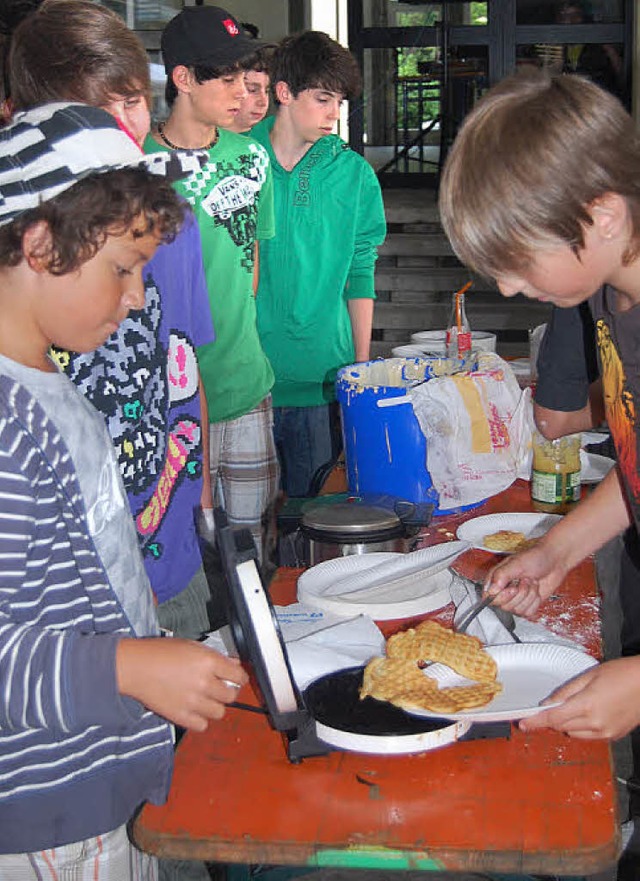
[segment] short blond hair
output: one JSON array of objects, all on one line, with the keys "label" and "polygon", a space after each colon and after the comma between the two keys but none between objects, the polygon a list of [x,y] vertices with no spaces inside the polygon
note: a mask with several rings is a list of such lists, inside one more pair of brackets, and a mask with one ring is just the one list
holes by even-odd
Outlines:
[{"label": "short blond hair", "polygon": [[587,208],[609,191],[625,197],[633,228],[624,261],[632,260],[640,249],[640,144],[631,118],[617,98],[584,78],[574,75],[553,75],[540,71],[525,71],[502,80],[483,97],[463,123],[447,159],[440,188],[439,205],[443,226],[460,261],[483,276],[491,278],[525,269],[537,249],[564,242],[577,253],[584,244],[584,230],[591,222]]}]

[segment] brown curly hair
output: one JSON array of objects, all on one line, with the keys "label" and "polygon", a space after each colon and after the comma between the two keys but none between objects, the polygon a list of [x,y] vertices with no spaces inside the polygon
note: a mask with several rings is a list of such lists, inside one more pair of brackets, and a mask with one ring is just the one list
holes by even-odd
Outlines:
[{"label": "brown curly hair", "polygon": [[59,276],[73,272],[90,259],[103,247],[108,237],[121,235],[132,229],[136,238],[149,233],[155,234],[164,242],[171,241],[181,228],[185,216],[186,204],[166,181],[142,169],[135,168],[118,170],[89,176],[54,198],[42,203],[36,208],[26,211],[11,223],[0,228],[0,267],[16,267],[23,259],[23,238],[26,231],[35,224],[44,221],[51,232],[51,243],[46,254],[41,255],[46,261],[47,269],[51,274]]}]

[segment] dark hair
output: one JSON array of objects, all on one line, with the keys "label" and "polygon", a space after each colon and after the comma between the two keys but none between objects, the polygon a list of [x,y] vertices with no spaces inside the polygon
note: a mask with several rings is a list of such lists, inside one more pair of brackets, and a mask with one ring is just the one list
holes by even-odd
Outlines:
[{"label": "dark hair", "polygon": [[115,12],[90,0],[47,0],[17,27],[12,39],[8,59],[9,92],[17,109],[25,109],[44,103],[63,99],[99,106],[106,105],[115,95],[130,96],[142,93],[150,101],[151,89],[148,59],[143,44]]},{"label": "dark hair", "polygon": [[294,97],[304,90],[318,88],[344,95],[348,99],[356,98],[360,93],[362,88],[361,76],[356,60],[350,52],[323,32],[313,31],[307,31],[284,38],[273,51],[269,71],[273,85],[278,82],[286,83]]},{"label": "dark hair", "polygon": [[[192,72],[197,83],[201,84],[207,81],[220,78],[227,75],[236,73],[245,69],[245,59],[242,63],[238,62],[228,65],[219,67],[215,67],[202,65],[195,65],[189,68]],[[165,100],[168,106],[171,107],[178,95],[178,91],[173,80],[171,73],[167,77],[165,87]]]},{"label": "dark hair", "polygon": [[260,34],[259,29],[256,25],[250,22],[241,22],[241,25],[249,38],[254,39],[258,39]]},{"label": "dark hair", "polygon": [[19,265],[23,258],[22,242],[26,229],[43,220],[51,232],[51,247],[46,254],[41,255],[47,262],[47,270],[54,275],[61,276],[78,269],[101,249],[109,235],[122,235],[135,227],[134,236],[139,237],[152,232],[165,241],[172,241],[184,221],[185,204],[167,181],[141,169],[123,169],[89,176],[55,197],[24,213],[11,223],[0,227],[0,266],[11,267]]},{"label": "dark hair", "polygon": [[266,44],[246,59],[242,60],[241,65],[243,70],[256,72],[270,74],[272,56],[276,47],[275,44]]}]

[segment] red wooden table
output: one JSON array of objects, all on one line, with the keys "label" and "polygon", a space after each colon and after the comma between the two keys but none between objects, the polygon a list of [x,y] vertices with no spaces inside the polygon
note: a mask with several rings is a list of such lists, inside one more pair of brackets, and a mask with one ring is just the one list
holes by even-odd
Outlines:
[{"label": "red wooden table", "polygon": [[[221,723],[213,723],[204,734],[188,733],[179,745],[170,797],[163,807],[146,806],[135,821],[134,836],[140,847],[162,856],[226,862],[367,868],[505,872],[574,875],[595,874],[616,862],[619,852],[616,796],[609,745],[605,742],[581,741],[548,731],[526,735],[513,726],[510,739],[463,741],[425,754],[389,757],[340,752],[290,765],[280,735],[269,727],[266,717],[232,707]],[[559,598],[548,600],[542,616],[546,625],[584,644],[594,654],[599,654],[600,636],[593,562],[588,560],[569,573]],[[530,510],[527,484],[519,483],[467,515],[435,519],[425,534],[423,544],[449,539],[461,521],[488,512]],[[275,603],[293,602],[298,570],[279,570],[270,590]],[[474,578],[486,571],[496,558],[479,551],[468,551],[455,567]],[[406,621],[385,623],[386,633],[410,624]],[[255,700],[248,686],[238,700]],[[446,608],[437,618],[451,620],[452,608]]]}]

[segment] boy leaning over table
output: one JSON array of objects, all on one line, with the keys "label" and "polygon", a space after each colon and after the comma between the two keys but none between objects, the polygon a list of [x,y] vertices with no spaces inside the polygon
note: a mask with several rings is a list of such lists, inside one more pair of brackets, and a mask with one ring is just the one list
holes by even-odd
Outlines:
[{"label": "boy leaning over table", "polygon": [[[589,300],[595,322],[601,363],[606,415],[617,451],[618,465],[587,498],[546,534],[535,547],[505,560],[492,571],[487,589],[502,607],[525,617],[534,618],[544,600],[557,590],[568,571],[632,523],[640,523],[640,475],[638,471],[638,408],[640,401],[640,146],[632,120],[616,98],[578,75],[553,75],[540,71],[526,71],[505,79],[487,93],[464,122],[448,157],[439,194],[442,223],[457,254],[467,266],[495,280],[503,296],[511,297],[518,293],[565,308]],[[583,674],[555,693],[564,703],[519,723],[524,730],[550,727],[576,737],[619,739],[640,723],[640,656],[611,660]]]},{"label": "boy leaning over table", "polygon": [[172,771],[173,743],[169,721],[202,732],[210,719],[219,719],[246,677],[238,663],[187,639],[160,638],[153,602],[112,443],[102,418],[51,360],[51,345],[84,353],[102,344],[131,310],[144,305],[143,268],[161,242],[175,236],[184,219],[184,208],[170,184],[149,172],[191,171],[198,157],[146,157],[110,113],[80,104],[56,103],[19,114],[0,135],[0,559],[0,881],[38,881],[44,877],[92,878],[96,881],[150,881],[156,877],[155,858],[137,852],[128,841],[125,824],[143,801],[164,802]]}]

